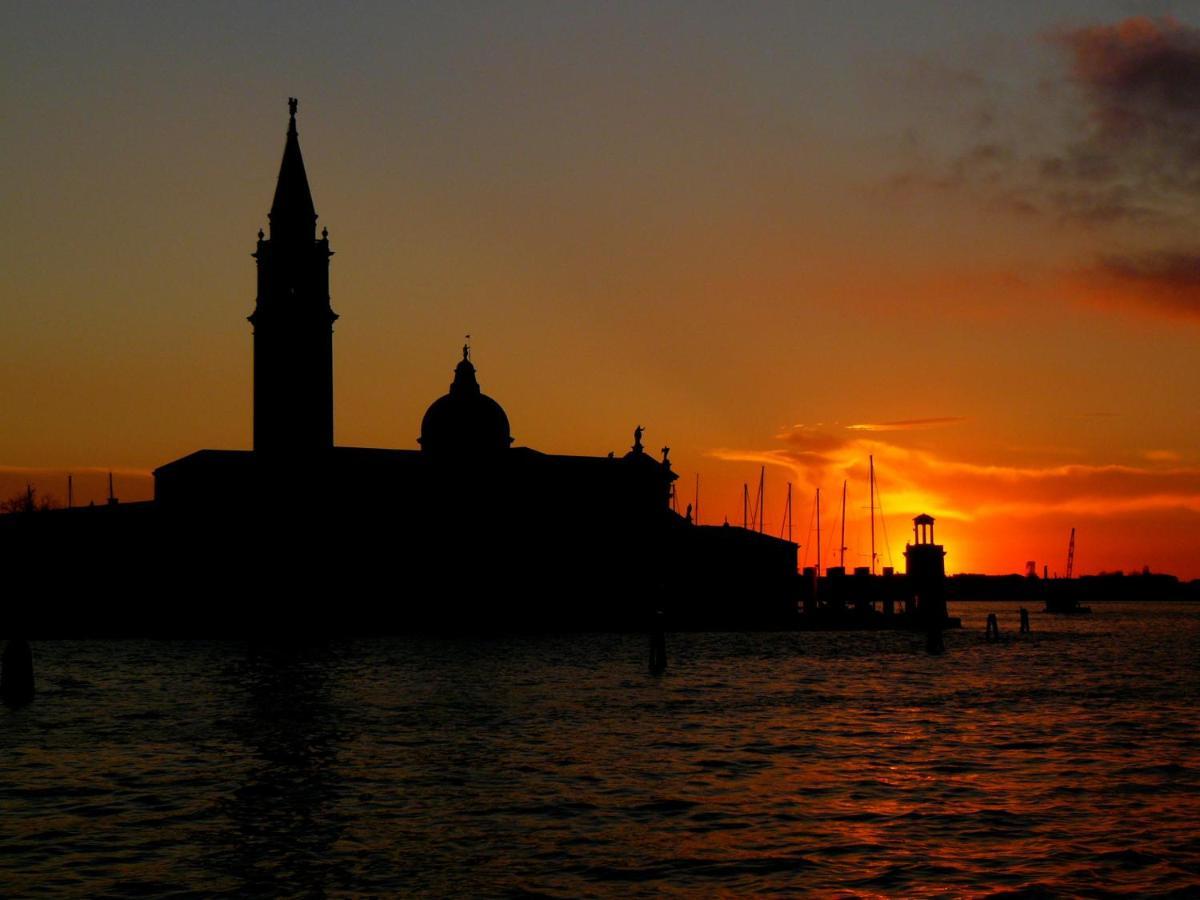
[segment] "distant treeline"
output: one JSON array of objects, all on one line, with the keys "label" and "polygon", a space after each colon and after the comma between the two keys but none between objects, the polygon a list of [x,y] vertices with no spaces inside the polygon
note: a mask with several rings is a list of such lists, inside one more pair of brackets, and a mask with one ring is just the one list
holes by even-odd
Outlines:
[{"label": "distant treeline", "polygon": [[1068,592],[1080,601],[1139,601],[1200,600],[1200,580],[1185,582],[1173,575],[1145,572],[1128,574],[1118,571],[1065,579],[1045,579],[1034,576],[965,574],[951,576],[948,580],[948,598],[960,601],[983,600],[1020,600],[1039,601],[1049,596]]}]

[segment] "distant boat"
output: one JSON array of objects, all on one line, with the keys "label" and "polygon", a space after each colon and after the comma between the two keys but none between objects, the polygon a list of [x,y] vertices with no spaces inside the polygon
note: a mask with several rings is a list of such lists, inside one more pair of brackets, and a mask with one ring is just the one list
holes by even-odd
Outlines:
[{"label": "distant boat", "polygon": [[1044,611],[1050,613],[1068,615],[1084,615],[1093,613],[1091,607],[1080,605],[1077,598],[1066,596],[1047,596]]}]

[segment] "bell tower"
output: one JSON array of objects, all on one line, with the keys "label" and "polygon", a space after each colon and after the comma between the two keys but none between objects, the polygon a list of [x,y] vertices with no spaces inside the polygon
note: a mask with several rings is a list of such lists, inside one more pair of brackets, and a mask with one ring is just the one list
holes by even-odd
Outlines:
[{"label": "bell tower", "polygon": [[290,98],[287,136],[269,220],[269,237],[259,230],[255,257],[257,265],[257,296],[255,310],[248,318],[253,328],[253,443],[256,453],[283,460],[333,447],[332,323],[339,317],[331,310],[329,292],[329,244],[326,230],[316,237],[317,218],[301,154],[296,125],[297,99]]}]

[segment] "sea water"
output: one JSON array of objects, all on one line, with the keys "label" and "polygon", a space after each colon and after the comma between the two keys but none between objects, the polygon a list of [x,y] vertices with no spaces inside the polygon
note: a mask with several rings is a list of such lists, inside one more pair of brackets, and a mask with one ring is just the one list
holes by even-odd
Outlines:
[{"label": "sea water", "polygon": [[[666,673],[649,675],[645,635],[406,637],[296,644],[160,641],[33,641],[38,691],[32,706],[0,712],[0,895],[458,895],[845,894],[866,896],[1119,894],[1195,896],[1200,889],[1200,605],[1100,604],[1091,617],[1062,618],[1032,610],[1032,634],[1018,635],[1018,604],[955,604],[965,628],[948,635],[945,655],[926,656],[923,637],[901,633],[669,634]],[[983,640],[987,613],[998,612],[1003,640]]]}]

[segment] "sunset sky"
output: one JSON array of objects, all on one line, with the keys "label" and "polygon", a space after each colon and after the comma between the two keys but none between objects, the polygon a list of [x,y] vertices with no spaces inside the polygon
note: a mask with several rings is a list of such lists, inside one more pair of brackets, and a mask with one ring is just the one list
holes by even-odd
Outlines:
[{"label": "sunset sky", "polygon": [[[7,229],[0,247],[0,494],[33,484],[64,500],[66,472],[76,472],[76,502],[100,498],[110,468],[124,499],[150,497],[152,468],[201,447],[249,447],[255,232],[265,226],[287,125],[286,97],[300,98],[298,129],[317,209],[331,239],[337,444],[413,448],[425,407],[447,389],[464,334],[470,332],[482,388],[506,407],[517,444],[566,453],[625,452],[639,423],[649,448],[671,447],[683,509],[700,474],[702,522],[741,521],[742,489],[766,465],[767,530],[780,534],[786,483],[795,484],[794,535],[810,565],[813,490],[824,490],[823,524],[836,529],[843,478],[848,480],[847,565],[867,565],[867,456],[874,454],[891,552],[881,542],[881,564],[901,567],[914,513],[934,514],[950,571],[1020,572],[1028,559],[1063,571],[1070,527],[1078,528],[1077,571],[1150,568],[1200,578],[1200,9],[1195,4],[994,2],[875,3],[328,4],[5,4],[0,43],[0,190]],[[582,512],[587,496],[563,498]]]}]

